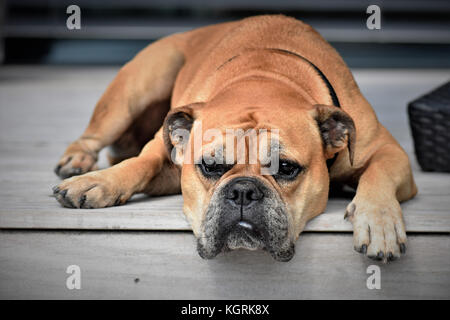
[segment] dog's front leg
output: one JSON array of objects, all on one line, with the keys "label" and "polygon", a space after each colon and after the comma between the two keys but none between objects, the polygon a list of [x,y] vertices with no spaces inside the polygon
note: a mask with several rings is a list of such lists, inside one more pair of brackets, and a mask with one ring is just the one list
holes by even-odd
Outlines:
[{"label": "dog's front leg", "polygon": [[[135,120],[148,108],[152,108],[160,102],[170,99],[177,74],[184,64],[184,54],[178,49],[177,42],[178,36],[171,36],[155,42],[144,49],[122,68],[100,99],[96,106],[88,126],[80,138],[70,144],[58,162],[54,172],[63,179],[97,169],[96,164],[98,153],[101,149],[112,144],[119,139]],[[152,123],[158,127],[163,123]],[[149,121],[160,121],[157,119],[149,119]]]},{"label": "dog's front leg", "polygon": [[359,178],[356,194],[353,200],[347,207],[346,217],[353,223],[354,235],[354,246],[355,250],[377,260],[388,261],[400,257],[400,253],[404,253],[406,249],[406,233],[399,202],[407,200],[414,196],[418,191],[414,182],[408,158],[404,151],[394,142],[383,146],[375,152],[369,160],[366,168]]},{"label": "dog's front leg", "polygon": [[[123,161],[118,164],[106,169],[87,173],[81,176],[77,176],[66,179],[53,189],[54,194],[56,198],[63,206],[71,208],[99,208],[123,204],[134,194],[147,191],[149,183],[162,172],[166,172],[171,169],[176,170],[167,158],[163,141],[159,132],[155,138],[146,145],[140,155]],[[165,185],[164,188],[169,188],[170,186]],[[176,189],[176,185],[170,189]],[[166,184],[172,182],[168,180]],[[177,183],[175,179],[173,183]]]}]

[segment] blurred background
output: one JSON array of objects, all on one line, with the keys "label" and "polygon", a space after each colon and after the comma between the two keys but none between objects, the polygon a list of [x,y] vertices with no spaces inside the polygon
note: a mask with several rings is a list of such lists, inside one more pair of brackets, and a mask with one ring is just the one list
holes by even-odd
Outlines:
[{"label": "blurred background", "polygon": [[[4,64],[31,64],[120,65],[132,58],[138,51],[149,43],[166,35],[210,24],[240,19],[251,15],[281,13],[301,19],[315,27],[341,54],[351,68],[450,68],[450,0],[391,0],[387,1],[337,0],[260,0],[256,1],[242,0],[85,0],[0,0],[0,55]],[[66,9],[71,3],[81,7],[81,30],[67,30],[66,23],[68,16]],[[368,16],[366,10],[371,3],[381,7],[381,30],[367,30],[366,23]]]}]

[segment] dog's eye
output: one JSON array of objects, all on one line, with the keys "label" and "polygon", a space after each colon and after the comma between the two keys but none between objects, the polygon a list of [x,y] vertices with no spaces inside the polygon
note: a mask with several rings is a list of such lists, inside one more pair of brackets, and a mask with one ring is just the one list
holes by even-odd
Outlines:
[{"label": "dog's eye", "polygon": [[230,169],[229,165],[222,164],[218,164],[214,162],[209,164],[202,160],[202,163],[198,165],[201,170],[202,174],[207,177],[219,177],[223,175],[224,173]]},{"label": "dog's eye", "polygon": [[278,173],[273,176],[277,179],[294,180],[298,175],[303,169],[300,165],[294,162],[287,160],[280,160],[279,166]]}]

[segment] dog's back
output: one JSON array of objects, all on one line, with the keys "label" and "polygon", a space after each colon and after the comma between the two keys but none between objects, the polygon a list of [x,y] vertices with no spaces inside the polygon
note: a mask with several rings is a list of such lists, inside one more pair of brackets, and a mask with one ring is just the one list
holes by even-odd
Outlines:
[{"label": "dog's back", "polygon": [[347,109],[347,104],[350,108],[356,95],[361,95],[351,73],[345,63],[335,49],[330,45],[310,26],[296,19],[280,15],[264,15],[244,19],[239,21],[208,26],[188,32],[179,42],[183,49],[186,59],[186,64],[179,73],[173,95],[173,105],[175,106],[191,103],[196,101],[185,101],[187,96],[194,98],[186,93],[186,89],[190,92],[199,92],[205,84],[204,80],[218,68],[220,64],[241,53],[244,49],[255,48],[274,48],[286,50],[296,53],[310,61],[321,70],[333,86],[339,96],[341,104]]}]

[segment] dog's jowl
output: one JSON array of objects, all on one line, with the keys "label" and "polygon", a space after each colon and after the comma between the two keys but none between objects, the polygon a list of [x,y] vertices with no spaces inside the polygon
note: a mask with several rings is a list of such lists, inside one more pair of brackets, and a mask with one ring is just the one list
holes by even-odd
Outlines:
[{"label": "dog's jowl", "polygon": [[[278,261],[288,261],[294,256],[294,245],[308,220],[323,212],[327,203],[330,181],[350,185],[356,189],[355,197],[348,206],[345,215],[354,224],[354,249],[370,257],[386,261],[399,257],[406,249],[406,236],[400,203],[413,197],[417,192],[407,155],[386,129],[379,123],[373,110],[361,93],[350,71],[336,51],[311,27],[295,19],[278,15],[254,17],[235,22],[214,25],[167,37],[151,44],[122,68],[101,98],[83,135],[69,146],[54,170],[63,180],[54,190],[56,198],[63,206],[73,208],[97,208],[124,204],[135,193],[162,195],[182,192],[184,199],[184,211],[198,240],[198,252],[202,258],[212,258],[221,252],[239,248],[267,250]],[[105,147],[110,147],[109,157],[112,167],[96,171],[97,154]]]}]

